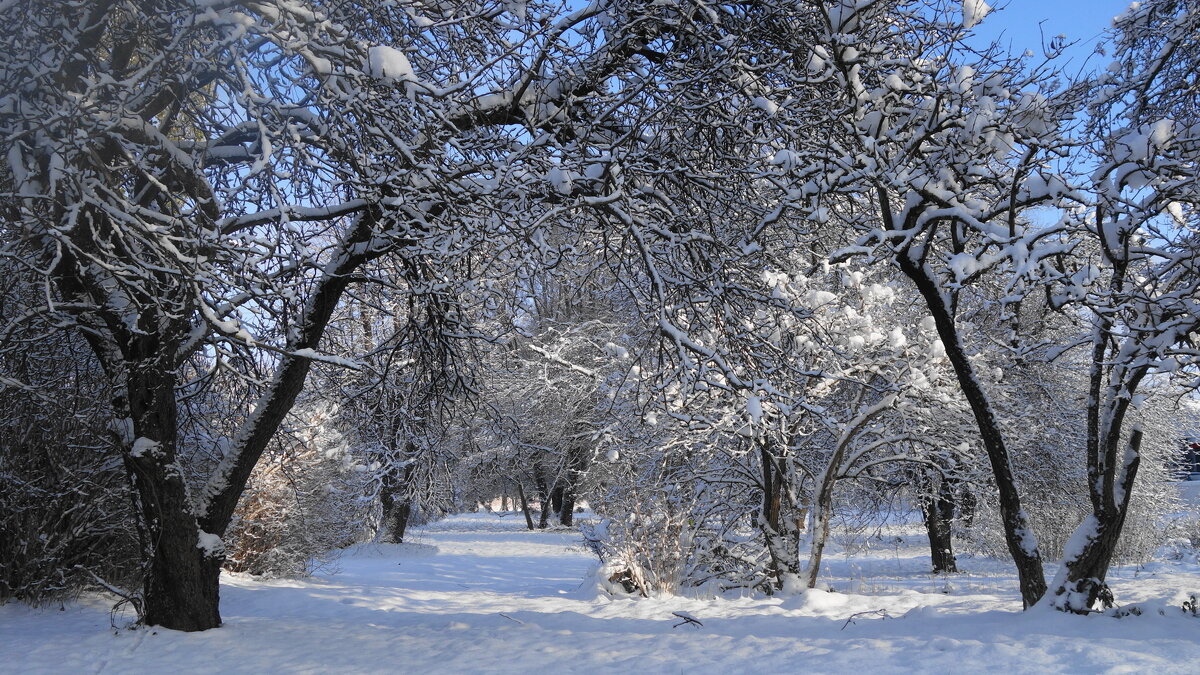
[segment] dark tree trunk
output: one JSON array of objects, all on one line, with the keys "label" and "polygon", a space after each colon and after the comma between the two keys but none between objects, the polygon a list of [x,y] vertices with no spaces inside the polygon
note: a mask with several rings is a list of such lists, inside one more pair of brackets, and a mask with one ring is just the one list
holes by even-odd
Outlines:
[{"label": "dark tree trunk", "polygon": [[561,504],[558,510],[561,525],[568,526],[573,526],[573,515],[578,497],[578,493],[584,481],[588,463],[588,450],[584,447],[572,445],[568,447],[566,458],[565,475],[562,481]]},{"label": "dark tree trunk", "polygon": [[987,395],[982,388],[958,335],[952,309],[923,263],[913,259],[905,252],[895,256],[900,268],[914,283],[926,302],[961,389],[972,411],[990,462],[998,493],[1002,522],[1008,549],[1016,565],[1024,607],[1029,607],[1037,603],[1047,589],[1042,561],[1034,533],[1022,508],[1009,454]]},{"label": "dark tree trunk", "polygon": [[762,466],[763,493],[759,526],[762,531],[770,558],[768,570],[776,588],[783,588],[785,572],[794,572],[781,558],[785,555],[781,549],[787,548],[790,543],[783,539],[784,534],[780,527],[780,515],[783,478],[775,470],[774,457],[767,443],[760,443],[760,459]]},{"label": "dark tree trunk", "polygon": [[560,524],[569,527],[573,525],[573,519],[576,497],[573,486],[565,486],[562,495],[562,503],[559,515]]},{"label": "dark tree trunk", "polygon": [[539,475],[536,480],[540,502],[540,508],[538,528],[545,529],[548,525],[549,518],[551,511],[550,495],[544,478]]},{"label": "dark tree trunk", "polygon": [[186,487],[176,462],[177,414],[173,374],[156,369],[140,370],[130,374],[126,390],[128,407],[136,440],[125,455],[125,464],[137,489],[143,522],[148,536],[147,567],[143,583],[143,619],[145,623],[182,631],[200,631],[219,626],[219,574],[223,560],[222,551],[201,549],[201,531],[188,499]]},{"label": "dark tree trunk", "polygon": [[[1137,387],[1151,369],[1147,359],[1112,359],[1111,348],[1118,354],[1128,348],[1145,348],[1137,344],[1142,338],[1117,338],[1112,317],[1102,312],[1097,315],[1092,338],[1092,364],[1089,372],[1087,461],[1089,494],[1093,513],[1081,524],[1071,539],[1073,551],[1069,551],[1056,578],[1051,604],[1061,610],[1083,614],[1091,611],[1097,600],[1102,599],[1106,606],[1111,606],[1112,598],[1105,581],[1127,514],[1133,486],[1140,463],[1141,429],[1135,426],[1131,431],[1124,459],[1118,459],[1121,432]],[[1123,294],[1128,261],[1106,246],[1105,251],[1113,265],[1112,292]]]},{"label": "dark tree trunk", "polygon": [[380,494],[383,508],[383,521],[385,532],[385,540],[394,543],[403,543],[403,539],[411,513],[411,502],[406,498],[396,499],[395,493],[386,490]]},{"label": "dark tree trunk", "polygon": [[412,511],[412,505],[410,500],[403,500],[394,510],[391,520],[391,532],[395,543],[402,543]]},{"label": "dark tree trunk", "polygon": [[935,493],[922,505],[922,509],[930,547],[933,573],[957,573],[956,559],[953,553],[951,525],[955,508],[952,486],[948,480],[942,478]]},{"label": "dark tree trunk", "polygon": [[560,483],[552,489],[550,497],[551,501],[551,510],[557,514],[561,514],[564,497],[564,488]]},{"label": "dark tree trunk", "polygon": [[534,530],[535,528],[530,511],[529,505],[522,485],[518,482],[517,487],[521,509],[526,521],[529,530]]},{"label": "dark tree trunk", "polygon": [[[146,624],[182,631],[200,631],[217,627],[222,623],[219,611],[219,578],[222,562],[220,557],[211,558],[204,555],[190,535],[193,532],[181,532],[181,536],[160,536],[143,583],[144,620]],[[168,525],[157,534],[164,534],[171,529]]]},{"label": "dark tree trunk", "polygon": [[[384,474],[382,487],[380,495],[383,511],[383,520],[386,533],[385,539],[394,543],[403,543],[403,539],[412,510],[412,504],[407,492],[408,484],[413,474],[414,464],[410,463],[404,465],[403,471],[396,467],[391,468]],[[410,445],[410,455],[413,450]]]}]

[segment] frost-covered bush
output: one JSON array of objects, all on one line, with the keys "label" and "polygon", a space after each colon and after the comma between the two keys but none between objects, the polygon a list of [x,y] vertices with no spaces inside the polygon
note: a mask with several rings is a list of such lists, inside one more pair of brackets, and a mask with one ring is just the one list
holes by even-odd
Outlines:
[{"label": "frost-covered bush", "polygon": [[[1023,507],[1029,516],[1042,553],[1049,560],[1059,560],[1067,542],[1077,527],[1093,511],[1087,491],[1083,439],[1068,430],[1043,424],[1038,430],[1043,443],[1028,443],[1018,449],[1014,463],[1021,482]],[[1143,562],[1151,558],[1169,536],[1165,525],[1170,515],[1181,509],[1177,491],[1168,480],[1174,438],[1173,427],[1168,424],[1147,424],[1141,452],[1141,462],[1123,529],[1114,554],[1113,563],[1124,564]],[[971,546],[982,553],[1002,558],[1007,554],[993,491],[985,488],[976,492],[982,499],[974,519],[966,534]],[[1155,418],[1154,410],[1142,414],[1148,421]]]},{"label": "frost-covered bush", "polygon": [[258,464],[225,538],[227,570],[266,576],[296,576],[309,574],[335,560],[339,549],[369,538],[372,528],[374,499],[369,495],[370,473],[354,462],[344,438],[328,429],[326,415],[312,415],[309,428],[280,443],[282,447]]},{"label": "frost-covered bush", "polygon": [[659,593],[684,593],[701,587],[767,589],[769,560],[759,531],[753,526],[762,496],[740,480],[708,480],[731,477],[717,468],[729,463],[728,441],[706,432],[693,435],[672,426],[647,431],[640,443],[625,444],[618,460],[607,463],[603,475],[606,489],[595,491],[592,506],[603,519],[596,525],[584,524],[584,537],[601,561],[600,584],[610,592],[649,595]]},{"label": "frost-covered bush", "polygon": [[615,462],[609,462],[605,470],[608,488],[595,493],[591,505],[602,518],[598,523],[585,521],[582,525],[584,540],[600,558],[599,580],[602,587],[613,593],[634,593],[644,596],[662,593],[671,594],[697,582],[697,544],[702,538],[698,533],[707,525],[700,511],[707,500],[699,493],[687,459],[670,448],[664,452],[662,448],[647,443],[639,448],[634,445],[626,446]]},{"label": "frost-covered bush", "polygon": [[0,376],[23,382],[27,387],[0,386],[0,603],[11,597],[37,605],[100,586],[135,587],[139,573],[138,533],[133,501],[122,465],[107,456],[107,390],[98,385],[94,365],[79,350],[81,345],[56,337],[44,337],[35,344],[24,345],[21,351],[0,354]]},{"label": "frost-covered bush", "polygon": [[[1138,480],[1130,507],[1114,556],[1114,563],[1128,564],[1143,562],[1151,558],[1164,542],[1166,536],[1162,521],[1175,504],[1169,489],[1161,480]],[[1053,496],[1030,494],[1023,503],[1037,534],[1041,551],[1048,560],[1060,560],[1066,543],[1082,520],[1092,512],[1086,493],[1078,489],[1071,493],[1063,493]],[[969,538],[974,547],[982,553],[1000,558],[1005,556],[1003,533],[1000,528],[998,510],[988,500],[986,508],[981,508],[969,533]]]},{"label": "frost-covered bush", "polygon": [[107,466],[98,452],[63,444],[40,444],[36,442],[19,447],[11,442],[0,449],[0,602],[11,597],[36,605],[98,586],[99,580],[125,588],[135,586],[139,568],[137,538],[128,488],[120,467]]},{"label": "frost-covered bush", "polygon": [[696,505],[684,502],[668,494],[658,493],[659,499],[638,499],[632,503],[632,509],[623,517],[609,517],[594,525],[585,524],[584,537],[603,562],[599,574],[602,585],[611,592],[635,593],[645,596],[661,593],[675,594],[681,587],[695,584],[696,550],[694,544],[698,528],[691,509]]}]

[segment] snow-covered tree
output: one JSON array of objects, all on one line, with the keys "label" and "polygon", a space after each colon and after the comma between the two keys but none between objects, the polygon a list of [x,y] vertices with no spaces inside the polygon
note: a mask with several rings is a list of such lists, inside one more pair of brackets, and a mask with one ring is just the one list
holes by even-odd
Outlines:
[{"label": "snow-covered tree", "polygon": [[1194,72],[1200,65],[1200,51],[1195,37],[1200,29],[1200,8],[1193,2],[1155,1],[1137,4],[1115,20],[1116,59],[1099,79],[1085,82],[1092,115],[1088,130],[1093,140],[1095,170],[1082,183],[1088,190],[1076,211],[1073,234],[1088,245],[1076,248],[1070,276],[1053,302],[1079,307],[1091,332],[1085,344],[1090,348],[1086,432],[1088,490],[1092,509],[1066,547],[1062,568],[1054,581],[1050,603],[1073,612],[1087,612],[1106,589],[1104,581],[1128,512],[1134,482],[1143,460],[1144,427],[1130,423],[1153,380],[1169,379],[1190,389],[1200,389],[1200,218],[1200,118]]},{"label": "snow-covered tree", "polygon": [[[298,397],[319,350],[329,321],[364,266],[387,255],[421,265],[420,285],[435,290],[465,272],[501,265],[519,253],[504,247],[534,215],[526,206],[555,189],[555,145],[573,135],[582,106],[627,59],[679,19],[679,11],[638,2],[622,8],[626,22],[603,34],[589,27],[605,18],[605,2],[570,12],[554,5],[497,2],[421,4],[247,1],[218,4],[81,0],[62,3],[18,2],[3,6],[5,60],[0,69],[0,125],[6,160],[0,174],[7,229],[2,253],[43,280],[32,311],[86,338],[114,388],[114,440],[139,492],[150,561],[143,588],[146,622],[190,631],[218,626],[219,545],[254,467]],[[212,451],[218,460],[206,480],[197,483],[180,472],[177,394],[187,375],[222,373],[245,351],[257,352],[264,372],[240,374],[253,379],[256,401],[235,432]],[[487,265],[467,265],[486,248]]]}]

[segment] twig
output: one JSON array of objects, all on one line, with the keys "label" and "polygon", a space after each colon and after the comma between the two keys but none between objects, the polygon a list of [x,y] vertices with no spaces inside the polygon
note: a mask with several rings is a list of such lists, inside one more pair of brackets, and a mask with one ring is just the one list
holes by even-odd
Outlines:
[{"label": "twig", "polygon": [[891,618],[886,609],[880,609],[878,610],[866,611],[853,614],[849,617],[843,625],[840,630],[844,630],[849,624],[854,623],[855,618],[872,615],[877,615],[882,619]]},{"label": "twig", "polygon": [[85,572],[91,576],[95,582],[109,592],[117,596],[121,599],[110,608],[110,626],[117,629],[116,617],[123,606],[127,604],[134,609],[136,620],[134,624],[140,624],[144,617],[144,610],[141,595],[136,592],[128,592],[108,582],[91,570],[81,565],[75,565],[75,569]]}]

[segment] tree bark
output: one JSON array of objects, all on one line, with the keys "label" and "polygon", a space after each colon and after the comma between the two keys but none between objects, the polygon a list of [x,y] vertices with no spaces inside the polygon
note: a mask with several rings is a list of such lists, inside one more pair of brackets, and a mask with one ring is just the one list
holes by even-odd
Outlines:
[{"label": "tree bark", "polygon": [[412,510],[412,504],[410,500],[406,499],[397,505],[391,519],[391,532],[395,543],[402,543],[406,532],[407,526],[411,516]]},{"label": "tree bark", "polygon": [[957,573],[956,560],[953,551],[951,523],[953,519],[955,508],[952,485],[943,477],[938,483],[937,489],[922,506],[923,514],[931,552],[932,572],[936,574],[941,573]]},{"label": "tree bark", "polygon": [[551,508],[554,513],[561,514],[564,500],[564,487],[560,484],[554,487],[551,492]]},{"label": "tree bark", "polygon": [[395,446],[395,432],[393,428],[388,455],[393,463],[383,475],[380,496],[383,512],[383,523],[386,533],[385,538],[393,543],[403,543],[403,539],[412,510],[411,498],[407,490],[416,465],[411,461],[417,450],[411,443],[406,444],[407,456],[404,462],[399,462]]},{"label": "tree bark", "polygon": [[789,554],[792,547],[788,539],[780,526],[781,499],[783,486],[783,477],[775,468],[774,457],[767,442],[761,442],[760,447],[760,459],[762,466],[763,493],[761,510],[758,525],[763,534],[766,547],[770,558],[768,573],[774,580],[774,587],[781,590],[785,584],[785,577],[796,573],[797,563],[795,557]]},{"label": "tree bark", "polygon": [[582,446],[572,445],[567,448],[564,476],[562,483],[562,504],[558,511],[561,525],[568,526],[573,526],[573,515],[578,497],[578,492],[583,484],[588,464],[588,450]]},{"label": "tree bark", "polygon": [[126,448],[124,461],[137,489],[142,517],[148,536],[147,567],[143,581],[143,622],[181,631],[200,631],[219,626],[219,576],[223,558],[222,551],[201,548],[201,531],[188,499],[186,487],[176,462],[177,416],[173,373],[139,363],[129,377],[126,389],[128,409],[136,439],[131,447]]}]

